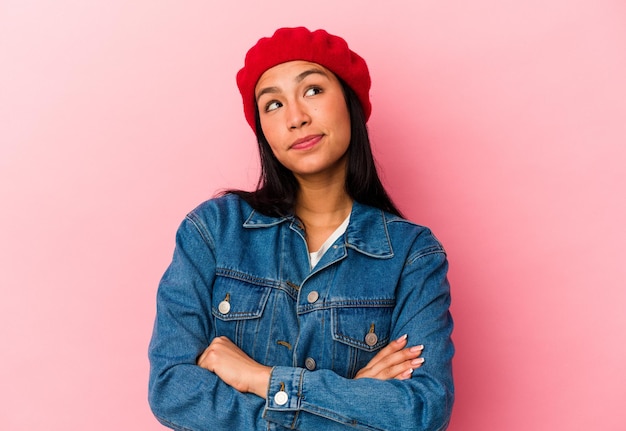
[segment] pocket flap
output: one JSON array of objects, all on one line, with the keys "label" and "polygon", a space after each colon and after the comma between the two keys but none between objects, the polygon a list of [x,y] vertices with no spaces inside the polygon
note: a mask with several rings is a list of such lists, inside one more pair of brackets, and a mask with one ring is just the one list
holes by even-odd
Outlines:
[{"label": "pocket flap", "polygon": [[224,321],[250,319],[261,317],[271,291],[271,287],[261,286],[236,279],[218,276],[214,284],[213,298],[212,303],[212,314],[217,318]]},{"label": "pocket flap", "polygon": [[374,307],[340,307],[334,308],[332,313],[333,325],[333,337],[335,340],[369,352],[374,351],[388,344],[390,337],[392,306],[378,306]]}]

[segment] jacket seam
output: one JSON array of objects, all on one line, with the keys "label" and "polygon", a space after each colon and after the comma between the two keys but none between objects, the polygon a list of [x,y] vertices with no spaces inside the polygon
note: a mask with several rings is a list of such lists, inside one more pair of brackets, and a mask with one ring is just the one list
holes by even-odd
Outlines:
[{"label": "jacket seam", "polygon": [[438,246],[434,246],[427,249],[419,251],[410,256],[407,260],[408,264],[411,265],[413,264],[418,260],[427,256],[435,254],[440,254],[446,256],[445,250]]},{"label": "jacket seam", "polygon": [[191,213],[186,216],[186,218],[195,228],[205,243],[215,255],[215,244],[212,237],[209,232],[202,223],[199,222],[198,218],[195,214]]},{"label": "jacket seam", "polygon": [[155,416],[158,420],[160,422],[164,425],[176,430],[181,431],[194,431],[193,429],[187,428],[165,419],[160,416],[156,415]]},{"label": "jacket seam", "polygon": [[265,287],[274,288],[280,288],[281,284],[279,280],[274,280],[258,277],[253,276],[237,270],[221,267],[216,267],[215,271],[217,276],[222,276],[241,281],[247,282],[261,286]]}]

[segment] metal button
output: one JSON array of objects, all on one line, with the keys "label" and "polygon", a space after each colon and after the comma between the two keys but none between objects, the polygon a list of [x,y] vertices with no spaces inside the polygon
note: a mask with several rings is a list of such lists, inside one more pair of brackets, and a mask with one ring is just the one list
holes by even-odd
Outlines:
[{"label": "metal button", "polygon": [[307,295],[307,299],[309,303],[314,303],[318,300],[319,296],[319,293],[316,291],[312,291]]},{"label": "metal button", "polygon": [[282,391],[277,392],[274,397],[274,401],[277,405],[282,406],[286,404],[288,400],[288,394],[284,391],[280,390]]},{"label": "metal button", "polygon": [[231,307],[229,302],[224,300],[219,303],[218,308],[219,312],[223,314],[228,314],[230,310]]},{"label": "metal button", "polygon": [[315,370],[316,366],[316,362],[313,358],[309,357],[307,357],[305,361],[305,366],[308,370],[312,371]]},{"label": "metal button", "polygon": [[375,333],[371,332],[369,332],[365,337],[365,342],[369,347],[373,346],[377,343],[378,339],[377,335]]}]

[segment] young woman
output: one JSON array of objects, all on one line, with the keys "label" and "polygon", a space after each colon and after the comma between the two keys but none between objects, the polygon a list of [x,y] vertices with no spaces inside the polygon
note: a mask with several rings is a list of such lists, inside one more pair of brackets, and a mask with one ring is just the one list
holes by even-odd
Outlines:
[{"label": "young woman", "polygon": [[311,32],[304,28],[282,28],[250,49],[237,79],[246,118],[258,138],[262,169],[256,192],[231,191],[206,202],[188,214],[178,230],[175,253],[158,289],[156,321],[149,351],[151,365],[149,397],[153,412],[161,423],[176,430],[442,430],[447,427],[454,398],[451,364],[454,350],[451,340],[452,326],[446,255],[441,245],[428,229],[403,219],[385,191],[377,175],[366,128],[371,109],[369,98],[370,78],[365,61],[349,49],[345,41],[322,30]]}]

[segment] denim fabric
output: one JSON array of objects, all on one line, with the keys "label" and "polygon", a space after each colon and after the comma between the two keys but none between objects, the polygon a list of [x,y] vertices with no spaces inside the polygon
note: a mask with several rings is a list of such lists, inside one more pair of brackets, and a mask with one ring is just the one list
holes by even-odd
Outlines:
[{"label": "denim fabric", "polygon": [[[449,313],[450,300],[445,251],[429,230],[382,211],[354,202],[348,229],[324,255],[315,268],[311,270],[304,231],[294,217],[274,218],[255,212],[237,196],[229,195],[205,202],[188,215],[179,228],[173,260],[161,280],[157,296],[157,315],[148,354],[151,362],[149,400],[155,415],[163,424],[177,430],[415,430],[442,430],[447,427],[454,398],[451,363],[454,352],[451,336],[453,323]],[[212,373],[195,365],[196,359],[215,336],[227,336],[256,361],[273,367],[267,399],[237,392]],[[424,364],[407,380],[351,379],[383,346],[407,333],[409,345],[424,344]]]}]

